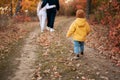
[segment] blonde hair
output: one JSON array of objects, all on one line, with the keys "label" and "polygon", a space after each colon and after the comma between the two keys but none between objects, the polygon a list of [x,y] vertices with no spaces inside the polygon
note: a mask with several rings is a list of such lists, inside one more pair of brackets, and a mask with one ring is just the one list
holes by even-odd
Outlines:
[{"label": "blonde hair", "polygon": [[76,11],[76,17],[79,18],[84,18],[85,16],[85,14],[83,10],[81,9],[80,9]]}]

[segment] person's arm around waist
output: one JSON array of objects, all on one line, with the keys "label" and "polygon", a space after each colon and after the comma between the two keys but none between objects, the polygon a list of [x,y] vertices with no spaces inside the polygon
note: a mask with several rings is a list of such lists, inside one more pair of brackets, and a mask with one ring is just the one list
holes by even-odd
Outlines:
[{"label": "person's arm around waist", "polygon": [[48,9],[50,9],[56,7],[56,5],[49,5],[47,2],[46,7]]}]

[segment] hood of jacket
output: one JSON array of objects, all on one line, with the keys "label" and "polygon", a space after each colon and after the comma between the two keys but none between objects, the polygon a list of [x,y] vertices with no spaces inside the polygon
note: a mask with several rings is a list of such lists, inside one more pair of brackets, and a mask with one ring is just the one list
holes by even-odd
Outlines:
[{"label": "hood of jacket", "polygon": [[84,27],[84,26],[86,23],[86,19],[84,18],[77,18],[75,21],[76,24],[80,27]]}]

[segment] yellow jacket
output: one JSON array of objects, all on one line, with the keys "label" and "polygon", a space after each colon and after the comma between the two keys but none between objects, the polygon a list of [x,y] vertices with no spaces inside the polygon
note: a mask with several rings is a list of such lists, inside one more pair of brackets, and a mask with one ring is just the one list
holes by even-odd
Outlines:
[{"label": "yellow jacket", "polygon": [[67,33],[66,37],[68,37],[72,36],[73,38],[73,40],[81,41],[85,41],[86,39],[87,34],[88,35],[90,31],[90,27],[88,23],[85,18],[77,18],[71,25]]}]

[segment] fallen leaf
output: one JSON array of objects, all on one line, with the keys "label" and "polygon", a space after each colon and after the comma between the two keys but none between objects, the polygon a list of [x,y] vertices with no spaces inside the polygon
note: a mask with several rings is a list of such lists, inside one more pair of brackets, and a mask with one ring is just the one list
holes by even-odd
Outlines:
[{"label": "fallen leaf", "polygon": [[50,73],[50,69],[46,69],[48,70],[44,70],[44,73]]},{"label": "fallen leaf", "polygon": [[58,72],[54,72],[54,76],[57,77],[61,77],[60,73]]},{"label": "fallen leaf", "polygon": [[86,80],[86,79],[83,75],[82,78],[81,76],[82,80]]},{"label": "fallen leaf", "polygon": [[53,69],[53,71],[56,71],[57,70],[57,66],[54,66]]}]

